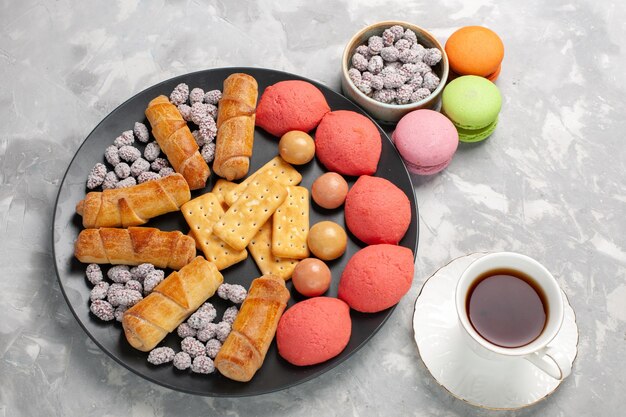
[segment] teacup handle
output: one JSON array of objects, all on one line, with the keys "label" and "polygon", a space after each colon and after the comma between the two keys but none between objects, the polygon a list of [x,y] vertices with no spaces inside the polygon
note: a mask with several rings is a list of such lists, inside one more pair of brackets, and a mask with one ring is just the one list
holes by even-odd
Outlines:
[{"label": "teacup handle", "polygon": [[539,351],[523,357],[550,376],[560,381],[570,375],[571,371],[571,364],[567,357],[560,351],[554,347],[548,346]]}]

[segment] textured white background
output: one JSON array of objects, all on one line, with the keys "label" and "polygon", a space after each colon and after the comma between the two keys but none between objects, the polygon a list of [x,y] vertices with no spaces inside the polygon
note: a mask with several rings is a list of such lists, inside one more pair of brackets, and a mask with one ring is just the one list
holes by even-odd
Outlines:
[{"label": "textured white background", "polygon": [[[581,337],[573,374],[551,398],[532,408],[504,415],[529,416],[622,416],[626,386],[626,210],[624,133],[626,129],[626,58],[621,43],[625,37],[626,5],[616,1],[399,1],[395,0],[239,1],[0,1],[0,321],[0,416],[240,416],[251,415],[474,416],[488,414],[456,400],[438,387],[418,359],[410,325],[414,300],[424,279],[453,258],[472,251],[513,250],[538,258],[554,273],[571,300],[578,317]],[[340,53],[350,36],[366,24],[399,17],[430,29],[443,43],[458,26],[481,23],[497,31],[505,41],[506,55],[498,85],[504,96],[499,129],[485,144],[462,146],[446,172],[431,178],[413,177],[420,211],[420,240],[414,285],[386,325],[367,346],[342,365],[315,380],[283,392],[245,399],[217,399],[188,396],[148,383],[113,362],[88,339],[69,312],[54,276],[50,242],[53,203],[63,172],[82,140],[104,116],[132,95],[157,82],[187,72],[221,66],[261,66],[312,77],[338,90]]]}]

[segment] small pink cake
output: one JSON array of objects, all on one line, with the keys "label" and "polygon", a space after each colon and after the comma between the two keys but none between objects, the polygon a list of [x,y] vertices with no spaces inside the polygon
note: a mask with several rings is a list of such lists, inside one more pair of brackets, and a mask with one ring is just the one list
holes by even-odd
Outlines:
[{"label": "small pink cake", "polygon": [[435,111],[423,109],[413,111],[405,115],[398,123],[392,135],[393,140],[409,171],[421,175],[431,175],[439,172],[449,165],[458,146],[459,139],[457,130],[451,121],[440,113]]},{"label": "small pink cake", "polygon": [[308,132],[315,128],[326,113],[330,111],[329,105],[321,91],[310,83],[299,80],[288,80],[279,82],[266,88],[259,101],[256,111],[256,125],[277,137],[281,137],[286,133],[293,130]]},{"label": "small pink cake", "polygon": [[336,356],[346,347],[351,335],[351,321],[348,304],[336,298],[326,297],[315,297],[295,304],[286,311],[281,318],[277,330],[276,337],[279,354],[286,360],[294,365],[301,366],[311,365],[324,362]]},{"label": "small pink cake", "polygon": [[398,303],[411,287],[414,270],[413,254],[411,250],[401,246],[384,244],[365,247],[352,256],[342,274],[338,290],[338,297],[346,302],[352,309],[362,312],[370,313],[382,311]]},{"label": "small pink cake", "polygon": [[405,234],[411,222],[411,204],[405,193],[392,183],[384,178],[367,176],[361,176],[348,192],[345,202],[345,218],[348,229],[360,240],[368,244],[377,244],[384,243],[397,244]]},{"label": "small pink cake", "polygon": [[380,134],[378,129],[370,119],[353,111],[340,110],[327,113],[322,119],[315,133],[316,156],[319,160],[328,170],[349,176],[370,175],[375,174],[381,153],[382,143]]}]

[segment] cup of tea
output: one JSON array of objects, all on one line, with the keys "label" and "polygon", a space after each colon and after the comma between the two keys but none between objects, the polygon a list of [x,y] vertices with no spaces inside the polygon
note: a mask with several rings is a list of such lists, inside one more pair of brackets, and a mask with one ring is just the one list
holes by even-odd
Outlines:
[{"label": "cup of tea", "polygon": [[510,252],[489,253],[474,261],[462,274],[456,288],[455,299],[457,313],[460,326],[471,348],[482,357],[496,360],[521,358],[528,361],[555,379],[565,379],[571,372],[571,365],[564,354],[557,347],[549,345],[560,330],[564,316],[564,305],[561,290],[556,280],[546,268],[535,260],[527,256]]}]

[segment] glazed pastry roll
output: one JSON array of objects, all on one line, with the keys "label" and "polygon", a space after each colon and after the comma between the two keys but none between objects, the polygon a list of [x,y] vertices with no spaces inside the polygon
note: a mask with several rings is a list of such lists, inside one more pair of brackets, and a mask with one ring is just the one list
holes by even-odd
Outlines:
[{"label": "glazed pastry roll", "polygon": [[268,274],[256,279],[252,283],[247,296],[232,326],[232,330],[215,359],[215,365],[222,375],[234,380],[244,382],[251,380],[254,375],[262,365],[268,349],[275,335],[279,320],[286,307],[290,294],[286,287],[283,279],[274,275]]},{"label": "glazed pastry roll", "polygon": [[86,263],[109,264],[138,265],[142,263],[150,263],[160,268],[180,269],[189,263],[196,254],[195,243],[194,239],[177,231],[165,232],[155,228],[139,227],[131,227],[127,229],[110,228],[86,229],[81,231],[75,243],[74,256],[81,262]]},{"label": "glazed pastry roll", "polygon": [[127,310],[124,314],[122,323],[127,341],[135,348],[142,351],[149,351],[153,348],[203,304],[206,300],[212,296],[223,281],[223,277],[215,265],[201,257],[197,257],[180,270],[171,274],[163,281],[145,298]]},{"label": "glazed pastry roll", "polygon": [[248,173],[253,147],[256,103],[258,95],[258,85],[255,79],[247,74],[236,73],[229,76],[224,82],[223,95],[219,103],[217,122],[218,131],[217,135],[215,159],[213,166],[214,171],[222,177],[230,181],[242,178]]},{"label": "glazed pastry roll", "polygon": [[190,200],[191,196],[188,184],[179,173],[162,178],[126,188],[105,190],[101,192],[91,192],[76,205],[76,212],[83,217],[83,227],[88,228],[111,227],[123,227],[138,226],[144,224],[151,218],[173,211],[178,211],[183,204]]},{"label": "glazed pastry roll", "polygon": [[186,122],[175,105],[169,102],[168,98],[162,95],[150,101],[145,113],[152,127],[152,132],[160,147],[167,157],[175,171],[183,175],[192,190],[203,188],[210,174],[210,169],[198,151],[198,146]]}]

